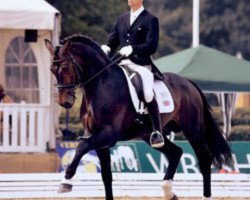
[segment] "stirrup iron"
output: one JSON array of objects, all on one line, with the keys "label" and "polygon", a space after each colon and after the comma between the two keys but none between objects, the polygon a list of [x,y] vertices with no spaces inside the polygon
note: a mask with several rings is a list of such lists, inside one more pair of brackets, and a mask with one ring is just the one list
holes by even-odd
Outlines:
[{"label": "stirrup iron", "polygon": [[[163,136],[159,131],[155,131],[151,133],[150,140],[150,145],[154,148],[159,148],[163,147],[165,143],[164,140]],[[161,138],[162,142],[153,144],[152,141],[152,140],[155,135],[157,135]]]}]

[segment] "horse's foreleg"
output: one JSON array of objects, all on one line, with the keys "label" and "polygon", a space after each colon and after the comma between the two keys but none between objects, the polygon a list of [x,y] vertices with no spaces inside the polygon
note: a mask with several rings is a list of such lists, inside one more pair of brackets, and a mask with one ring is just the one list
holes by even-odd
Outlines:
[{"label": "horse's foreleg", "polygon": [[[68,167],[66,171],[65,178],[64,182],[63,180],[58,191],[59,193],[71,191],[72,187],[69,182],[71,178],[75,175],[77,167],[83,155],[87,153],[89,151],[95,149],[100,149],[106,147],[106,148],[114,145],[117,140],[116,135],[114,134],[111,126],[107,125],[100,133],[93,135],[89,138],[80,142],[76,150],[75,156],[74,157],[72,161]],[[112,200],[112,198],[109,198],[109,200]],[[112,191],[112,184],[111,186],[110,185]]]},{"label": "horse's foreleg", "polygon": [[72,161],[69,166],[68,166],[66,170],[65,177],[66,179],[70,179],[75,175],[77,167],[80,161],[84,154],[85,154],[90,150],[89,147],[88,143],[84,140],[80,142],[77,147],[75,151],[75,155]]},{"label": "horse's foreleg", "polygon": [[106,196],[106,200],[113,200],[112,185],[112,178],[111,165],[111,161],[110,152],[109,148],[104,148],[96,150],[98,157],[100,161],[101,167],[101,172],[103,183],[104,183]]},{"label": "horse's foreleg", "polygon": [[87,141],[81,141],[78,145],[75,151],[75,155],[72,161],[68,167],[67,168],[65,173],[65,177],[61,182],[60,186],[58,190],[58,193],[62,193],[69,192],[72,190],[71,178],[75,175],[77,167],[80,161],[84,154],[86,154],[89,150],[88,145],[89,144],[85,142]]}]

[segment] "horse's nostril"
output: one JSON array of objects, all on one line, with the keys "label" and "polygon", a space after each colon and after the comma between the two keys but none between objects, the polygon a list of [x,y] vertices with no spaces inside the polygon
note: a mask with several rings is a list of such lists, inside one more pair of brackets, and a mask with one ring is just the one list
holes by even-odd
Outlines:
[{"label": "horse's nostril", "polygon": [[63,106],[64,107],[67,109],[72,107],[72,104],[68,103],[70,102],[65,102]]}]

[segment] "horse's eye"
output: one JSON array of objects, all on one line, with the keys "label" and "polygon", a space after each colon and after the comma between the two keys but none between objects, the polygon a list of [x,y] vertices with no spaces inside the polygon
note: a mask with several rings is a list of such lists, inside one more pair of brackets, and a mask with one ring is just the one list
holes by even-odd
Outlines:
[{"label": "horse's eye", "polygon": [[69,66],[65,65],[61,65],[62,70],[65,71],[69,71]]}]

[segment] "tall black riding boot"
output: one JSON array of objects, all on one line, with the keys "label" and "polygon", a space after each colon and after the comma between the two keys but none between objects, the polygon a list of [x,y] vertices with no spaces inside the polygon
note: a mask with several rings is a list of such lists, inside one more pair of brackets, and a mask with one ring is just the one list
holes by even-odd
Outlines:
[{"label": "tall black riding boot", "polygon": [[155,148],[159,148],[163,146],[164,146],[164,139],[161,133],[162,133],[161,122],[160,113],[159,115],[159,110],[157,102],[155,98],[153,98],[153,100],[151,102],[147,103],[147,106],[149,114],[151,117],[151,118],[153,125],[153,132],[151,134],[150,138],[150,142],[151,146]]}]

